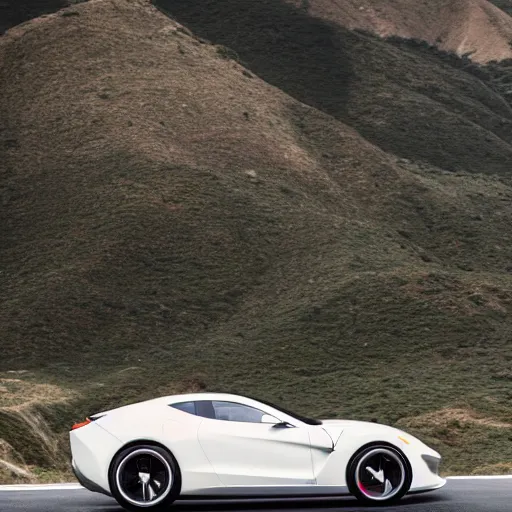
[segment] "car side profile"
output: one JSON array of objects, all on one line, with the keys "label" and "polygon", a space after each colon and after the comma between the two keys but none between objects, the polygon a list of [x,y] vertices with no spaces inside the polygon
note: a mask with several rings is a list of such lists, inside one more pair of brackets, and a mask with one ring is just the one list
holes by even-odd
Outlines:
[{"label": "car side profile", "polygon": [[441,456],[416,438],[394,428],[374,423],[345,420],[317,420],[298,415],[267,402],[232,394],[214,393],[199,393],[163,397],[91,415],[87,420],[74,426],[70,433],[73,470],[81,484],[88,489],[114,497],[123,508],[133,511],[147,510],[161,512],[177,499],[205,497],[256,497],[331,496],[352,495],[365,503],[391,503],[408,493],[431,491],[441,487],[447,482],[437,474]]}]

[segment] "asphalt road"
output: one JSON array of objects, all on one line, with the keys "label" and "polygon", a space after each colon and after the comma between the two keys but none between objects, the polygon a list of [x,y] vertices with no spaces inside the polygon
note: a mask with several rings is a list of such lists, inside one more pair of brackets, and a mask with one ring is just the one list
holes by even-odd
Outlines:
[{"label": "asphalt road", "polygon": [[[372,508],[359,506],[353,498],[327,499],[314,498],[306,499],[253,500],[181,501],[174,504],[169,512],[210,512],[255,512],[259,511],[270,512],[284,509],[289,511],[328,512],[334,511],[349,512],[361,512],[367,510],[411,512],[510,512],[512,508],[512,479],[474,479],[469,480],[449,480],[446,486],[440,490],[424,494],[406,497],[397,506]],[[8,491],[0,492],[0,512],[121,512],[122,510],[115,501],[104,496],[80,489],[81,490],[52,490]]]}]

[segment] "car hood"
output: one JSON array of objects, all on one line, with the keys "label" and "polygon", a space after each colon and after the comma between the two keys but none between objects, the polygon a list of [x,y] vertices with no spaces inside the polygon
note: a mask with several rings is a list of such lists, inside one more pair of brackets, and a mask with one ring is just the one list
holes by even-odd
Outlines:
[{"label": "car hood", "polygon": [[436,457],[440,457],[439,453],[429,447],[419,439],[404,431],[390,426],[373,422],[368,422],[352,420],[328,419],[322,419],[322,427],[331,437],[335,446],[339,440],[342,433],[346,433],[352,430],[368,433],[377,436],[382,435],[385,433],[404,438],[408,440],[408,444],[412,443],[417,446],[421,446],[425,453],[429,454]]},{"label": "car hood", "polygon": [[323,425],[342,426],[348,428],[384,428],[397,430],[392,427],[385,425],[373,422],[369,422],[353,420],[335,419],[321,419]]},{"label": "car hood", "polygon": [[355,429],[359,431],[365,431],[369,433],[376,433],[386,431],[400,434],[404,434],[403,432],[393,427],[372,422],[368,422],[352,420],[330,419],[322,419],[321,427],[327,432],[332,439],[335,447],[342,433],[347,430],[351,430]]}]

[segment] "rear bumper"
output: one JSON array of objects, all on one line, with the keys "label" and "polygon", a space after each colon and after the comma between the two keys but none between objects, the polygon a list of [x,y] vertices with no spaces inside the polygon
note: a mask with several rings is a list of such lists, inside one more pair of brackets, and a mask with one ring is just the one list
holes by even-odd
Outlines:
[{"label": "rear bumper", "polygon": [[75,476],[80,484],[86,489],[92,492],[100,493],[112,497],[111,493],[107,491],[84,476],[79,470],[76,466],[74,459],[72,462],[72,469]]},{"label": "rear bumper", "polygon": [[121,442],[96,423],[98,422],[94,422],[70,432],[70,441],[72,460],[72,467],[79,482],[87,489],[109,495],[110,489],[108,474],[111,461],[115,454],[122,446]]}]

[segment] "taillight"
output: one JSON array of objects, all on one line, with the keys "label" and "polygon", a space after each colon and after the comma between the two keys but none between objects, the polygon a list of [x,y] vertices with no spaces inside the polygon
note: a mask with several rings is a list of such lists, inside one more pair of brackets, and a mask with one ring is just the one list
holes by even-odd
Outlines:
[{"label": "taillight", "polygon": [[86,418],[86,420],[82,422],[78,423],[77,423],[73,425],[71,430],[75,430],[82,427],[87,425],[91,423],[91,420],[88,418]]}]

